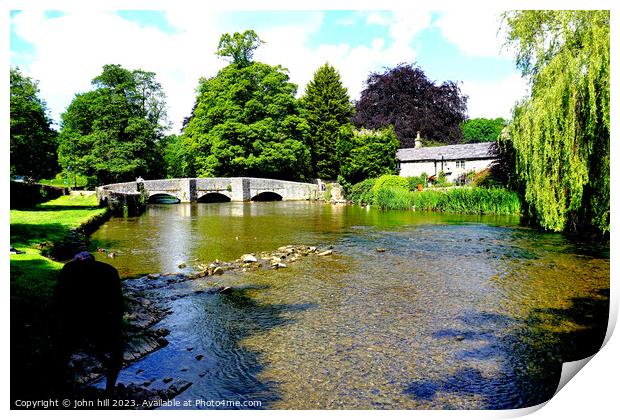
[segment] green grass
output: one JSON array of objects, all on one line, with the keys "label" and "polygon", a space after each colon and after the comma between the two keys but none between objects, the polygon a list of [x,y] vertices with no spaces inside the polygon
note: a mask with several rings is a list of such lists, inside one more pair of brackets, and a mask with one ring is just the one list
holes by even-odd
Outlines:
[{"label": "green grass", "polygon": [[495,188],[490,189],[482,188],[452,188],[444,190],[429,189],[422,191],[411,192],[403,188],[393,187],[382,187],[375,191],[374,204],[383,210],[400,210],[411,209],[427,211],[435,211],[470,214],[483,214],[516,215],[521,213],[520,201],[517,194],[507,190]]},{"label": "green grass", "polygon": [[[51,179],[42,179],[38,181],[39,184],[52,186],[59,187],[67,187],[67,181],[66,176],[62,174],[58,174],[55,178]],[[79,187],[83,187],[87,185],[87,177],[78,176],[76,177],[72,174],[69,179],[69,188]]]},{"label": "green grass", "polygon": [[384,186],[375,190],[374,199],[375,203],[380,209],[385,210],[389,209],[394,210],[406,210],[411,208],[411,194],[407,189],[396,187]]},{"label": "green grass", "polygon": [[106,210],[97,206],[97,198],[93,196],[63,196],[27,210],[10,210],[10,233],[11,245],[26,253],[22,254],[10,254],[10,306],[11,338],[11,383],[17,393],[25,395],[35,395],[39,392],[48,392],[50,355],[53,350],[49,339],[50,331],[50,305],[58,273],[64,264],[44,257],[41,253],[41,244],[61,241],[71,230],[82,226],[95,218],[102,217]]},{"label": "green grass", "polygon": [[10,210],[10,235],[11,245],[26,254],[11,254],[10,259],[11,293],[12,302],[16,299],[19,301],[31,299],[38,301],[46,301],[55,285],[55,278],[62,265],[41,255],[41,245],[53,243],[63,239],[71,230],[79,227],[94,218],[103,215],[107,209],[97,207],[97,198],[93,196],[63,196],[57,199],[41,204],[29,210]]},{"label": "green grass", "polygon": [[51,201],[40,204],[33,208],[25,210],[10,210],[10,237],[11,243],[14,247],[29,253],[38,253],[37,245],[47,242],[54,242],[60,240],[72,229],[77,228],[91,219],[104,214],[106,210],[98,207],[97,198],[93,196],[63,196]]},{"label": "green grass", "polygon": [[451,188],[444,191],[432,190],[427,190],[411,193],[411,202],[416,210],[442,211],[456,213],[481,214],[518,215],[521,211],[520,201],[517,194],[514,192],[498,188]]}]

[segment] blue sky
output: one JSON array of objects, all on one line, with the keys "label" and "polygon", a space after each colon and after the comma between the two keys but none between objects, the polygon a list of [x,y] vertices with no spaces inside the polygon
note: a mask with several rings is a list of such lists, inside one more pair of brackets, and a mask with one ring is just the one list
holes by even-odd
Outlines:
[{"label": "blue sky", "polygon": [[173,131],[177,131],[182,120],[191,110],[198,77],[213,76],[225,63],[214,54],[221,33],[254,29],[266,43],[258,49],[254,59],[274,65],[279,64],[288,69],[291,80],[299,85],[299,96],[316,69],[327,61],[339,70],[352,98],[357,100],[369,73],[388,69],[400,63],[415,63],[423,69],[429,78],[440,83],[446,80],[462,81],[462,89],[469,97],[469,117],[508,117],[513,103],[526,93],[526,83],[518,76],[512,57],[501,49],[501,34],[498,38],[498,12],[473,10],[469,17],[461,10],[434,11],[425,9],[401,11],[222,11],[194,13],[187,9],[158,11],[100,11],[84,10],[11,12],[10,39],[11,65],[17,65],[28,75],[40,81],[41,94],[50,107],[52,118],[57,121],[75,93],[88,90],[90,80],[98,74],[105,63],[117,63],[131,69],[138,68],[156,72],[168,95],[168,113]]}]

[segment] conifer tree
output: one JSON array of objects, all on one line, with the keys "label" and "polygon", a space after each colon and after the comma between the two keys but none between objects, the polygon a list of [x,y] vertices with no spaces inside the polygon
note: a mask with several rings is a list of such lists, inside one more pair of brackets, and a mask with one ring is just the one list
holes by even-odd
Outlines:
[{"label": "conifer tree", "polygon": [[347,90],[343,85],[338,70],[326,63],[315,72],[313,80],[308,83],[302,101],[309,130],[310,145],[313,174],[319,178],[335,179],[339,172],[339,164],[336,154],[337,144],[341,128],[351,124],[350,119],[353,113],[353,107],[350,102]]}]

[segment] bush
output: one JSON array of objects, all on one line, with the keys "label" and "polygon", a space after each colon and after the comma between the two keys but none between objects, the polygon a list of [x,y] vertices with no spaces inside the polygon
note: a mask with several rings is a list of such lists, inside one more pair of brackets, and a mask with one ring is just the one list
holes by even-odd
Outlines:
[{"label": "bush", "polygon": [[478,187],[491,188],[497,188],[501,186],[501,184],[496,178],[494,174],[492,169],[488,168],[484,170],[475,174],[473,180],[473,185]]},{"label": "bush", "polygon": [[416,191],[418,187],[418,185],[422,184],[424,188],[428,187],[428,176],[426,173],[422,173],[421,175],[413,177],[408,177],[406,178],[408,182],[408,189],[411,191]]},{"label": "bush", "polygon": [[374,178],[370,178],[361,182],[354,184],[351,188],[347,198],[354,203],[359,204],[365,203],[366,204],[373,204],[373,196],[372,189],[375,183],[376,179]]},{"label": "bush", "polygon": [[345,197],[349,197],[351,193],[352,184],[345,179],[342,175],[338,175],[337,180],[337,182],[341,187],[344,193]]},{"label": "bush", "polygon": [[372,189],[375,199],[379,189],[385,187],[401,188],[409,191],[409,184],[407,179],[396,175],[382,175],[376,180],[374,185]]},{"label": "bush", "polygon": [[451,183],[447,182],[445,173],[442,170],[437,176],[434,182],[433,183],[433,187],[447,187],[452,185]]},{"label": "bush", "polygon": [[376,190],[374,196],[376,205],[383,210],[405,210],[411,208],[411,192],[404,188],[387,186],[383,186]]}]

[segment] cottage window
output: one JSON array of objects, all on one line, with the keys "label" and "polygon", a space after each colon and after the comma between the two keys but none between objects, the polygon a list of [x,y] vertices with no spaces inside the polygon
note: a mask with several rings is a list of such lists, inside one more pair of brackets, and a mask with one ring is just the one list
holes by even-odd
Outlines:
[{"label": "cottage window", "polygon": [[456,168],[460,168],[464,169],[465,167],[465,161],[463,160],[457,160],[456,163]]}]

